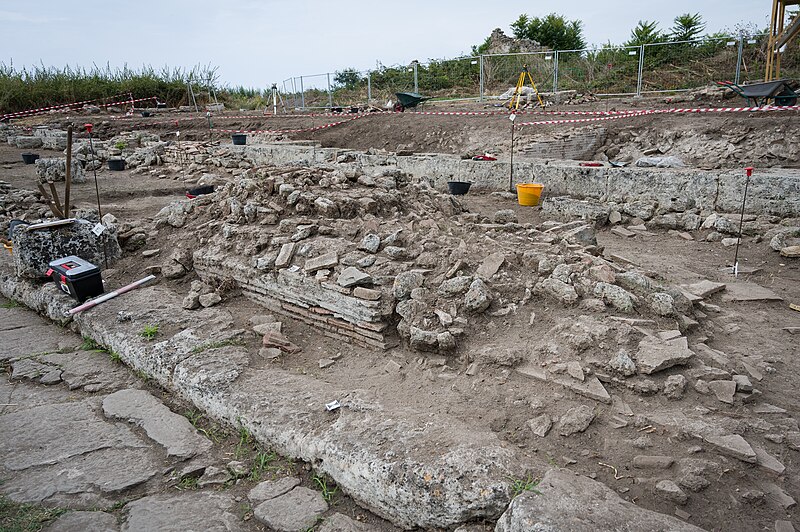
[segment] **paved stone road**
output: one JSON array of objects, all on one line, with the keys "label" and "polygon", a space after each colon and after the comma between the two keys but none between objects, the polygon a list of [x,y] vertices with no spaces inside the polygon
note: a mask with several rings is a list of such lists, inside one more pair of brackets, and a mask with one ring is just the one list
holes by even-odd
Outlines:
[{"label": "paved stone road", "polygon": [[[298,530],[317,525],[319,531],[365,531],[363,525],[337,513],[321,518],[329,508],[320,493],[300,486],[300,480],[290,477],[261,483],[251,490],[247,501],[228,490],[175,490],[175,475],[215,462],[213,443],[197,431],[185,417],[173,412],[161,400],[145,389],[147,385],[106,353],[81,349],[82,339],[22,308],[0,308],[0,362],[10,373],[0,383],[0,493],[16,502],[71,509],[50,525],[47,531],[209,531]],[[200,482],[210,476],[231,478],[223,466],[206,468]],[[223,482],[210,480],[207,485],[218,488]],[[255,519],[242,520],[246,514],[255,515]]]}]

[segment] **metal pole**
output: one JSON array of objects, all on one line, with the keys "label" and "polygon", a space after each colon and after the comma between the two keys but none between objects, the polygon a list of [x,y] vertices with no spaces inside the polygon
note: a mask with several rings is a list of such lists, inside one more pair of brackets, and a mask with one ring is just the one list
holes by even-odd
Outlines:
[{"label": "metal pole", "polygon": [[515,122],[516,115],[512,113],[509,117],[511,124],[511,137],[510,160],[510,164],[509,187],[509,192],[514,192],[513,181],[513,166],[514,144]]},{"label": "metal pole", "polygon": [[372,99],[371,75],[371,74],[370,70],[367,73],[367,79],[368,87],[367,85],[368,92],[367,97],[368,95],[368,104],[371,103]]},{"label": "metal pole", "polygon": [[302,110],[305,110],[305,100],[304,93],[303,76],[300,76],[300,88],[301,106]]},{"label": "metal pole", "polygon": [[331,85],[330,78],[330,73],[327,73],[327,84],[329,104],[329,108],[333,108],[332,99]]},{"label": "metal pole", "polygon": [[743,52],[744,34],[740,32],[739,36],[738,49],[737,61],[735,77],[735,84],[739,85],[740,81],[740,77],[743,58]]},{"label": "metal pole", "polygon": [[418,62],[415,60],[413,63],[414,86],[414,92],[417,93],[419,92],[418,81]]},{"label": "metal pole", "polygon": [[553,92],[554,98],[557,105],[559,103],[558,90],[558,69],[559,53],[556,49],[554,52],[553,62],[554,60],[553,88]]},{"label": "metal pole", "polygon": [[736,243],[735,258],[734,257],[733,272],[734,276],[738,276],[738,255],[739,247],[742,235],[743,220],[748,189],[749,181],[753,171],[753,167],[748,167],[745,169],[746,175],[746,180],[741,211],[739,232]]},{"label": "metal pole", "polygon": [[[100,197],[99,192],[99,187],[97,177],[97,167],[95,153],[93,145],[93,138],[92,134],[93,124],[85,124],[85,127],[89,135],[90,145],[90,149],[92,157],[92,165],[94,176],[98,212],[98,216],[100,219],[100,223],[102,223],[102,214]],[[108,256],[106,242],[105,238],[103,244],[104,250],[104,264],[107,270],[108,268]]]},{"label": "metal pole", "polygon": [[479,101],[483,102],[484,98],[484,88],[485,90],[484,81],[484,55],[480,55],[479,60],[479,77],[480,75],[479,84]]},{"label": "metal pole", "polygon": [[636,97],[639,98],[641,97],[641,91],[643,82],[643,78],[644,58],[645,45],[640,45],[639,56],[638,76],[636,93]]}]

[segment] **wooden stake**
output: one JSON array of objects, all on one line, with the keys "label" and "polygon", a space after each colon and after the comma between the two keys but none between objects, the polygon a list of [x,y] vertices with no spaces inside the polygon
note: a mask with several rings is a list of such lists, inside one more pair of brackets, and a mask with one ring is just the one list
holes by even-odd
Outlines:
[{"label": "wooden stake", "polygon": [[52,199],[46,191],[42,184],[37,182],[37,187],[44,198],[47,202],[49,207],[55,216],[59,218],[64,218],[63,214],[60,210],[55,204]]},{"label": "wooden stake", "polygon": [[53,182],[49,181],[47,183],[52,194],[53,200],[55,204],[62,213],[62,218],[66,217],[63,215],[64,211],[61,205],[57,190]]}]

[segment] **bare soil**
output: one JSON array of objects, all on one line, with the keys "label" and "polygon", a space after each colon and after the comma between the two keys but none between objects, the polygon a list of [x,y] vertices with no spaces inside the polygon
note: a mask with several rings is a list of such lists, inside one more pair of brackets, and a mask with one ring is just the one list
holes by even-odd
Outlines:
[{"label": "bare soil", "polygon": [[[540,477],[548,467],[559,465],[595,478],[618,491],[624,498],[660,512],[674,514],[676,505],[653,494],[653,485],[659,478],[674,478],[675,472],[633,470],[632,462],[635,455],[664,455],[686,459],[697,442],[661,429],[648,429],[640,418],[620,430],[596,420],[587,431],[564,439],[553,432],[547,439],[532,436],[527,423],[543,405],[555,417],[588,400],[519,375],[502,357],[483,365],[476,378],[465,375],[466,367],[481,352],[513,353],[540,344],[554,326],[586,313],[541,300],[502,319],[485,320],[473,335],[468,350],[442,364],[433,357],[424,357],[402,346],[381,353],[340,344],[298,323],[284,322],[288,337],[304,349],[301,353],[269,363],[354,389],[362,389],[383,401],[395,400],[411,411],[453,416],[480,431],[494,431],[531,467],[518,475]],[[791,416],[800,410],[798,341],[782,328],[800,325],[800,313],[789,309],[788,302],[800,303],[800,265],[796,259],[783,259],[765,243],[746,238],[740,251],[741,261],[759,271],[739,278],[769,288],[785,299],[781,302],[730,303],[717,294],[709,300],[720,307],[720,313],[710,313],[690,337],[690,342],[706,339],[713,348],[736,355],[761,355],[774,370],[755,386],[763,392],[763,401],[787,409]],[[407,113],[401,115],[373,116],[321,131],[285,135],[292,139],[316,140],[326,146],[359,149],[404,149],[455,154],[507,153],[511,129],[506,116],[424,116]],[[723,268],[731,265],[733,250],[704,240],[702,231],[690,242],[662,231],[624,239],[605,229],[597,234],[606,254],[623,255],[658,279],[674,284],[687,284],[705,279],[723,282],[735,281]],[[692,514],[689,522],[710,530],[759,530],[771,527],[775,519],[798,519],[761,500],[749,501],[741,496],[769,478],[765,472],[732,459],[703,453],[702,458],[718,461],[708,488],[692,495],[682,510]],[[684,134],[700,131],[708,138],[746,131],[741,150],[763,135],[797,135],[797,114],[754,113],[743,115],[660,115],[603,122],[596,126],[577,125],[579,129],[599,130],[611,138],[625,138],[624,131],[640,137],[644,131],[670,130]],[[187,186],[182,180],[101,170],[97,178],[104,209],[123,221],[151,220],[162,207],[182,196]],[[147,267],[160,265],[177,241],[193,237],[184,229],[165,228],[148,238],[146,249],[161,249],[161,255],[143,259],[140,250],[128,253],[114,266],[111,287],[137,279]],[[183,139],[204,140],[208,132],[200,120],[181,122],[184,115],[172,114],[154,119],[111,121],[98,130],[104,139],[122,130],[145,129],[162,134],[175,130],[175,123],[151,124],[156,121],[178,119]],[[314,127],[337,120],[330,117],[244,119],[216,117],[218,127],[229,129],[280,129]],[[488,194],[470,194],[462,199],[468,210],[491,217],[498,209],[515,209],[521,223],[542,223],[540,209],[520,207],[511,200]],[[33,167],[22,165],[17,149],[0,146],[1,178],[20,188],[35,189]],[[690,383],[680,408],[691,410],[701,407],[747,422],[744,406],[727,407],[711,396],[698,394]],[[797,452],[765,441],[766,448],[788,468],[783,488],[795,496],[800,493]],[[576,131],[568,126],[521,127],[517,148]],[[233,313],[239,327],[246,328],[249,317],[264,311],[233,291],[222,305]],[[76,207],[92,207],[95,202],[92,174],[87,183],[73,187]],[[615,390],[638,416],[652,405],[625,389]],[[598,103],[593,108],[661,105],[663,101]],[[176,281],[160,281],[185,294],[193,275]],[[382,370],[389,359],[398,361],[405,369],[399,377]],[[336,365],[320,370],[318,360],[342,353]],[[744,430],[760,441],[763,430],[748,425]],[[651,400],[666,408],[676,406],[660,396]],[[775,165],[779,159],[765,155],[757,163]],[[461,104],[447,109],[480,109],[479,104]],[[389,530],[389,525],[373,519],[375,530]],[[674,323],[664,319],[660,329],[674,328]],[[609,408],[600,404],[597,411],[608,414]],[[797,162],[785,161],[780,166],[797,166]],[[253,337],[250,347],[257,349],[258,339]]]}]

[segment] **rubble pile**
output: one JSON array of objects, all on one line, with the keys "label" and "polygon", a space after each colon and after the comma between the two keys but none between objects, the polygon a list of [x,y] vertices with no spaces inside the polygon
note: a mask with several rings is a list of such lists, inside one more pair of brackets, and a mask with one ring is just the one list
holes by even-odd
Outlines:
[{"label": "rubble pile", "polygon": [[688,165],[703,169],[713,169],[739,167],[758,161],[758,167],[792,167],[800,163],[800,147],[790,140],[796,133],[796,126],[788,123],[776,123],[773,127],[767,128],[756,124],[716,129],[696,127],[689,129],[681,127],[651,128],[632,126],[619,129],[609,128],[606,132],[605,143],[597,149],[598,156],[605,156],[608,160],[623,161],[634,161],[643,156],[654,155],[669,155],[680,159]]},{"label": "rubble pile", "polygon": [[247,295],[273,311],[318,326],[329,336],[352,339],[357,343],[384,348],[394,345],[389,333],[394,329],[414,350],[453,353],[460,338],[481,321],[515,314],[535,297],[595,311],[617,313],[643,313],[676,320],[683,328],[692,323],[692,305],[680,291],[600,257],[593,226],[584,222],[547,222],[538,227],[517,223],[514,210],[499,211],[490,219],[466,211],[456,198],[434,191],[424,179],[413,179],[393,169],[372,177],[332,168],[262,168],[249,170],[211,195],[168,205],[156,218],[157,227],[193,227],[200,238],[192,262],[201,277],[233,278]]},{"label": "rubble pile", "polygon": [[27,222],[32,222],[52,217],[52,213],[46,203],[38,192],[24,189],[16,189],[6,182],[0,180],[0,234],[7,237],[10,221],[15,219]]}]

